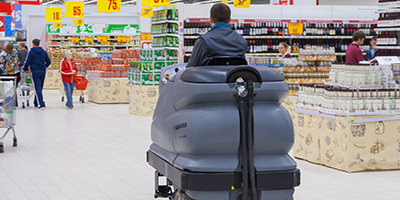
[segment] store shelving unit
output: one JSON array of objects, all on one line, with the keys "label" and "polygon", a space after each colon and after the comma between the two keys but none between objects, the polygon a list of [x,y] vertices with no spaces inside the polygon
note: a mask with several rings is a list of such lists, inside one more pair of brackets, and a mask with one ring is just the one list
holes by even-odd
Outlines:
[{"label": "store shelving unit", "polygon": [[[378,21],[374,20],[367,21],[353,20],[285,20],[251,19],[231,19],[231,27],[239,33],[243,32],[243,29],[250,29],[250,31],[244,31],[243,37],[248,41],[250,45],[258,46],[263,46],[263,52],[254,52],[250,49],[247,55],[254,56],[278,56],[277,47],[280,42],[286,42],[292,45],[300,43],[300,48],[306,44],[314,44],[316,46],[332,50],[335,50],[338,57],[338,61],[343,61],[347,45],[351,43],[352,38],[351,33],[357,30],[361,30],[371,34],[366,36],[367,40],[373,38],[374,32],[374,27]],[[208,23],[208,19],[186,19],[184,24],[195,30],[185,31],[184,40],[185,48],[185,61],[189,59],[191,53],[190,51],[195,40],[200,37],[200,33],[206,33],[209,27]],[[304,23],[304,27],[313,27],[306,29],[304,35],[291,35],[287,34],[288,24],[292,22]],[[365,41],[365,46],[360,47],[366,50],[369,48],[369,41]],[[292,52],[291,56],[297,56],[299,52]],[[261,31],[252,31],[253,27],[255,29],[264,29]],[[265,50],[265,46],[269,46],[267,53]],[[322,32],[313,32],[316,30],[320,31],[323,30]],[[199,28],[195,27],[198,22]],[[268,30],[268,35],[266,35],[266,30]]]},{"label": "store shelving unit", "polygon": [[379,36],[378,39],[378,44],[377,49],[379,49],[378,56],[398,56],[400,52],[400,45],[399,41],[400,31],[400,21],[398,16],[400,13],[400,1],[396,1],[392,2],[379,2],[378,10],[379,16],[377,27],[374,31],[377,31]]}]

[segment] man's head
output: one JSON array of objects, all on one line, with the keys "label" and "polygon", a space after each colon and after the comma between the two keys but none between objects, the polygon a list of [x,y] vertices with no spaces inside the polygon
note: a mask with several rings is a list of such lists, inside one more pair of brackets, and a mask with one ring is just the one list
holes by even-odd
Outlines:
[{"label": "man's head", "polygon": [[218,23],[229,23],[231,19],[231,11],[229,7],[225,4],[221,3],[216,3],[218,4],[213,5],[210,11],[210,17],[211,25],[213,26]]},{"label": "man's head", "polygon": [[19,42],[19,48],[22,50],[27,49],[27,47],[25,43],[21,42],[20,44]]},{"label": "man's head", "polygon": [[2,41],[0,41],[0,49],[4,49],[5,47],[4,46],[4,42]]},{"label": "man's head", "polygon": [[359,44],[359,46],[363,44],[365,40],[365,36],[366,37],[364,32],[360,31],[357,31],[353,33],[353,37],[352,38],[353,42],[355,42],[358,46]]},{"label": "man's head", "polygon": [[32,41],[33,47],[39,47],[40,43],[40,39],[35,39]]},{"label": "man's head", "polygon": [[375,36],[371,39],[370,43],[371,47],[376,47],[377,45],[377,37]]}]

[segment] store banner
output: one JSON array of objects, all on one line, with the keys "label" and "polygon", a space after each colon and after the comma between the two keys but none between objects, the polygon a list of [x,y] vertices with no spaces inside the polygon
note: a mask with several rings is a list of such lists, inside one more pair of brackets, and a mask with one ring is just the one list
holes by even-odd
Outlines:
[{"label": "store banner", "polygon": [[10,37],[14,36],[14,30],[12,26],[12,16],[4,16],[4,29],[5,35],[6,37]]},{"label": "store banner", "polygon": [[39,5],[41,4],[40,0],[16,0],[15,3],[16,4],[32,5]]},{"label": "store banner", "polygon": [[148,18],[153,16],[153,8],[151,7],[142,7],[141,10],[141,17],[148,17]]},{"label": "store banner", "polygon": [[293,5],[294,0],[273,0],[270,2],[274,5]]},{"label": "store banner", "polygon": [[14,17],[15,29],[18,30],[22,29],[22,6],[19,4],[15,4],[14,7],[14,15],[13,15]]},{"label": "store banner", "polygon": [[250,8],[250,2],[251,4],[250,0],[234,0],[234,7],[237,8]]},{"label": "store banner", "polygon": [[5,21],[4,16],[0,16],[0,36],[5,36]]},{"label": "store banner", "polygon": [[123,34],[130,35],[139,34],[139,25],[135,24],[127,25],[129,24],[86,24],[78,26],[74,26],[71,24],[62,24],[62,28],[54,28],[52,24],[47,24],[47,33],[90,33],[99,34],[103,33],[112,34]]},{"label": "store banner", "polygon": [[68,18],[73,18],[84,17],[84,1],[66,1],[65,4],[65,17]]},{"label": "store banner", "polygon": [[6,13],[6,15],[12,15],[12,7],[11,3],[5,3],[1,2],[0,5],[0,13]]},{"label": "store banner", "polygon": [[98,0],[97,3],[97,12],[102,12],[106,13],[119,12],[121,11],[121,0]]}]

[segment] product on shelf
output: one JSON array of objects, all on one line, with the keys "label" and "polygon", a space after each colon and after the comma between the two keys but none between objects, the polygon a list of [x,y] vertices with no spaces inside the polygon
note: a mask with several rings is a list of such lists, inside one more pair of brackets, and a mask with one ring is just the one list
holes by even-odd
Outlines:
[{"label": "product on shelf", "polygon": [[161,36],[153,37],[152,43],[152,47],[178,47],[179,45],[179,38],[176,36],[171,36],[167,35],[165,36]]},{"label": "product on shelf", "polygon": [[300,50],[299,56],[298,59],[300,61],[336,61],[336,55],[334,51],[326,50]]},{"label": "product on shelf", "polygon": [[139,53],[137,49],[126,49],[122,50],[117,50],[111,57],[107,56],[102,56],[98,58],[91,58],[87,59],[81,63],[83,69],[87,70],[87,74],[89,78],[113,78],[128,77],[128,71],[131,62],[139,60]]},{"label": "product on shelf", "polygon": [[179,32],[179,25],[177,23],[165,22],[167,23],[153,24],[151,27],[151,34],[178,34]]},{"label": "product on shelf", "polygon": [[153,17],[151,19],[152,22],[162,21],[171,20],[177,21],[179,17],[178,10],[176,9],[166,9],[162,10],[156,11],[153,13]]},{"label": "product on shelf", "polygon": [[[327,109],[333,111],[344,111],[343,114],[349,114],[354,113],[362,115],[363,114],[386,114],[380,111],[398,111],[400,115],[400,91],[397,89],[374,89],[376,90],[368,89],[354,89],[338,88],[323,86],[305,85],[300,87],[298,103],[300,107],[305,107],[311,109]],[[338,115],[340,112],[336,112]]]}]

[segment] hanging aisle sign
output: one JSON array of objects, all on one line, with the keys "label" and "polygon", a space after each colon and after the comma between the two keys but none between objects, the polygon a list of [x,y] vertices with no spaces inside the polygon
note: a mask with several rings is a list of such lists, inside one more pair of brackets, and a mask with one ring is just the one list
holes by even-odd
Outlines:
[{"label": "hanging aisle sign", "polygon": [[60,22],[62,19],[62,15],[61,10],[63,9],[59,8],[46,8],[45,11],[45,21],[48,22]]},{"label": "hanging aisle sign", "polygon": [[120,12],[121,10],[121,0],[98,0],[97,3],[97,12],[105,12],[105,13]]},{"label": "hanging aisle sign", "polygon": [[237,8],[250,8],[250,2],[251,4],[250,0],[234,0],[234,7]]},{"label": "hanging aisle sign", "polygon": [[228,0],[221,0],[221,3],[228,5]]},{"label": "hanging aisle sign", "polygon": [[82,1],[66,1],[65,4],[65,17],[68,18],[73,18],[84,17],[84,2]]},{"label": "hanging aisle sign", "polygon": [[152,17],[153,15],[153,8],[151,7],[142,7],[141,10],[141,17]]}]

